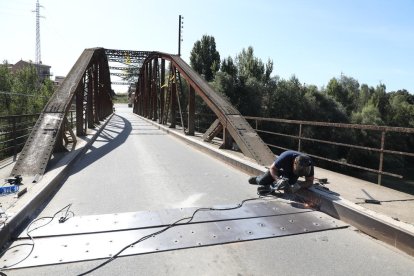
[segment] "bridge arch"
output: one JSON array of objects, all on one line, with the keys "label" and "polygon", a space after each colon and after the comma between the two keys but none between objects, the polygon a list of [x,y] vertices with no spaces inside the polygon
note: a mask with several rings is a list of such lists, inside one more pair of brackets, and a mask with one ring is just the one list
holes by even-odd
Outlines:
[{"label": "bridge arch", "polygon": [[[269,165],[273,162],[274,156],[272,152],[238,111],[223,97],[214,91],[212,87],[196,72],[178,56],[159,52],[112,50],[101,48],[85,49],[72,68],[61,85],[52,96],[40,115],[27,140],[12,171],[12,176],[19,175],[39,177],[44,174],[50,158],[55,151],[64,150],[64,146],[69,142],[76,143],[76,136],[86,136],[87,128],[92,128],[101,121],[112,113],[113,108],[109,61],[122,61],[126,58],[136,60],[136,64],[140,65],[136,87],[134,106],[133,112],[144,117],[149,118],[162,124],[170,123],[170,127],[175,127],[177,106],[180,110],[180,88],[178,84],[183,76],[188,86],[188,112],[186,133],[194,136],[195,98],[197,93],[217,118],[203,135],[204,141],[211,141],[218,133],[223,132],[223,147],[228,148],[235,142],[245,155],[255,160],[262,165]],[[76,106],[76,135],[69,126],[67,117],[72,106]],[[166,62],[170,63],[169,77],[166,78]],[[181,119],[184,130],[184,123]]]},{"label": "bridge arch", "polygon": [[[144,117],[157,121],[162,124],[170,123],[171,129],[176,126],[177,111],[180,111],[181,124],[187,135],[194,135],[195,105],[195,94],[197,94],[217,117],[203,136],[204,141],[212,140],[218,133],[223,132],[223,143],[222,148],[229,148],[234,141],[243,153],[247,156],[255,160],[262,165],[270,165],[274,159],[274,155],[268,147],[235,107],[230,104],[225,98],[218,93],[194,70],[182,59],[178,56],[159,52],[152,52],[146,57],[140,70],[135,92],[134,112]],[[187,126],[184,126],[184,121],[182,117],[179,97],[183,97],[179,83],[181,83],[181,77],[184,78],[188,86],[188,95],[186,96],[188,109]],[[168,78],[166,75],[166,61],[169,61]]]}]

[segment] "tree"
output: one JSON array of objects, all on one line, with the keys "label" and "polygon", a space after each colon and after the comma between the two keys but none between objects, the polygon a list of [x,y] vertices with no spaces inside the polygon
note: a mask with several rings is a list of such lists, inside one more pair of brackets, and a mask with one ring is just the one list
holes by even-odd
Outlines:
[{"label": "tree", "polygon": [[267,106],[272,89],[275,87],[275,82],[270,78],[273,68],[273,62],[269,59],[265,66],[260,58],[255,57],[253,48],[250,45],[247,49],[243,49],[241,53],[237,54],[234,60],[230,56],[222,61],[221,66],[221,71],[217,73],[213,85],[215,89],[228,97],[230,101],[243,115],[258,116],[262,116],[264,110],[267,110]]},{"label": "tree", "polygon": [[273,69],[273,62],[269,59],[265,68],[265,66],[261,59],[254,56],[254,50],[252,46],[250,46],[246,49],[248,50],[244,49],[236,57],[236,64],[238,71],[239,76],[249,77],[253,77],[260,81],[264,81],[265,82],[269,80]]},{"label": "tree", "polygon": [[292,76],[289,80],[282,79],[277,81],[275,89],[270,96],[269,103],[269,108],[268,112],[270,117],[277,118],[292,119],[296,119],[298,120],[303,119],[304,102],[305,100],[304,95],[304,91],[301,84],[296,76]]},{"label": "tree", "polygon": [[381,114],[378,108],[374,104],[370,103],[363,108],[361,112],[357,112],[352,114],[352,122],[358,124],[379,125],[383,125],[384,123],[381,118]]},{"label": "tree", "polygon": [[412,103],[414,100],[414,96],[410,94],[406,91],[399,91],[390,95],[389,102],[390,106],[387,118],[387,125],[405,127],[414,127],[414,104]]},{"label": "tree", "polygon": [[376,106],[381,114],[385,115],[387,111],[389,104],[389,96],[386,92],[386,88],[385,84],[378,84],[371,98],[371,102]]},{"label": "tree", "polygon": [[0,94],[0,115],[4,115],[8,114],[11,108],[12,100],[11,95],[4,93],[11,91],[12,83],[12,78],[8,68],[8,64],[5,60],[4,63],[0,65],[0,92],[4,92]]},{"label": "tree", "polygon": [[305,87],[306,92],[304,96],[306,101],[305,104],[304,116],[303,119],[314,121],[337,122],[345,123],[349,122],[348,117],[345,110],[342,105],[337,102],[332,98],[328,96],[324,93],[318,91],[317,87],[313,86]]},{"label": "tree", "polygon": [[2,92],[0,95],[0,115],[14,115],[36,113],[40,112],[50,97],[53,93],[53,84],[51,80],[47,79],[40,83],[36,68],[33,66],[28,66],[12,74],[11,73],[8,68],[7,61],[2,65],[0,65],[0,91]]},{"label": "tree", "polygon": [[366,105],[372,96],[375,90],[373,87],[368,87],[368,85],[366,84],[362,84],[360,89],[358,98],[356,101],[356,106],[354,111],[358,112],[362,111],[363,107]]},{"label": "tree", "polygon": [[227,73],[230,76],[234,78],[236,78],[238,74],[238,70],[233,60],[233,58],[229,56],[228,58],[223,60],[221,66],[221,72]]},{"label": "tree", "polygon": [[200,74],[203,75],[206,81],[211,81],[214,79],[215,73],[219,70],[220,66],[220,54],[216,49],[216,45],[215,40],[213,36],[203,35],[201,40],[196,41],[191,52],[190,59],[190,64],[193,69]]},{"label": "tree", "polygon": [[349,115],[355,110],[359,96],[359,85],[358,81],[351,77],[348,77],[342,74],[340,79],[332,78],[329,82],[326,89],[326,93],[333,98],[338,102],[343,105],[346,110],[348,115]]},{"label": "tree", "polygon": [[12,88],[12,92],[20,94],[18,102],[18,106],[16,106],[14,114],[27,114],[34,113],[34,108],[32,104],[34,96],[39,94],[39,80],[37,72],[35,66],[27,66],[18,71],[14,75],[14,79]]}]

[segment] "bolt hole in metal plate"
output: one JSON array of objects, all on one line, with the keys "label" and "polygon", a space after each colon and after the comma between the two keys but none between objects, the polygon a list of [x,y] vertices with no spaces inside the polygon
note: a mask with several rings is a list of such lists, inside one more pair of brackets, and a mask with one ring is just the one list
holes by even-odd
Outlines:
[{"label": "bolt hole in metal plate", "polygon": [[[244,218],[228,218],[217,221],[204,221],[198,220],[194,223],[177,225],[160,234],[138,243],[124,251],[121,256],[132,255],[214,245],[301,234],[345,227],[349,226],[318,211],[301,212]],[[86,234],[72,234],[35,238],[35,246],[31,255],[27,258],[32,246],[22,246],[17,250],[7,251],[0,260],[1,267],[7,267],[16,263],[12,268],[37,266],[106,258],[114,254],[121,248],[136,241],[144,236],[153,234],[165,227],[154,226],[146,228],[95,233],[90,231]],[[12,246],[23,243],[28,243],[27,238],[21,238],[12,244]],[[278,202],[273,203],[281,206],[285,204]],[[88,218],[84,217],[86,223]]]}]

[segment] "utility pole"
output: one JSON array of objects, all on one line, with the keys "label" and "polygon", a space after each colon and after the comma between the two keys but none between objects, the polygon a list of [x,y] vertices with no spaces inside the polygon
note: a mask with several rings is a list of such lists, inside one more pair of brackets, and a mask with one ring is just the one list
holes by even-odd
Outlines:
[{"label": "utility pole", "polygon": [[42,63],[41,59],[41,55],[40,36],[40,18],[45,18],[45,17],[40,15],[40,10],[41,6],[42,8],[44,7],[40,5],[39,0],[37,0],[36,5],[36,9],[33,11],[31,11],[36,13],[36,47],[35,60],[35,64],[40,64]]},{"label": "utility pole", "polygon": [[181,21],[185,18],[181,15],[179,15],[179,22],[178,39],[178,56],[181,56],[181,42],[183,41],[182,36],[183,23],[185,22]]}]

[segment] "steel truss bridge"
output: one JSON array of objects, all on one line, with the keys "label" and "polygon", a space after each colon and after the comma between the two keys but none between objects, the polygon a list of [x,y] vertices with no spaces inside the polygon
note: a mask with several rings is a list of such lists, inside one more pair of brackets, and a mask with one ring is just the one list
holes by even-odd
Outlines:
[{"label": "steel truss bridge", "polygon": [[[412,227],[364,211],[341,199],[340,195],[325,188],[305,190],[298,196],[285,193],[283,198],[271,197],[251,197],[253,186],[238,184],[246,182],[246,173],[239,168],[249,168],[252,173],[260,173],[274,161],[274,155],[246,120],[237,110],[178,56],[164,53],[93,48],[85,49],[61,85],[53,95],[36,122],[11,172],[12,176],[23,175],[28,194],[20,200],[6,196],[8,209],[0,215],[0,245],[13,242],[0,256],[1,270],[13,269],[13,275],[62,274],[85,275],[102,268],[98,273],[108,275],[169,274],[183,275],[207,272],[211,275],[248,274],[268,275],[283,271],[293,275],[314,274],[413,275],[414,267],[411,259],[349,228],[350,224],[380,240],[413,256],[414,241]],[[238,157],[226,163],[233,166],[225,166],[220,162],[213,162],[204,155],[186,149],[191,140],[196,140],[202,151],[218,151],[205,144],[219,142],[221,148],[238,147],[243,154],[257,162]],[[133,87],[134,109],[120,107],[115,115],[111,116],[114,111],[111,75],[124,78],[124,82]],[[74,149],[78,138],[89,134],[95,144],[70,152],[71,162],[50,162],[54,153]],[[196,112],[201,110],[211,117],[202,136],[203,142],[188,136],[201,136],[196,130]],[[63,202],[70,202],[52,217],[39,215],[39,219],[31,220],[40,209],[52,209]],[[71,167],[71,176],[59,184],[66,173],[61,167]],[[166,131],[187,142],[181,143],[164,135]],[[170,173],[184,169],[192,172],[187,175]],[[26,232],[16,235],[30,219]],[[126,258],[110,265],[105,265],[121,256]],[[198,204],[208,204],[213,207],[192,208]],[[304,140],[300,121],[298,138]],[[329,174],[333,182],[337,181],[338,175]],[[116,160],[121,154],[125,157],[125,162]],[[72,203],[76,206],[76,214],[70,210]],[[42,182],[35,184],[44,174],[48,171]],[[411,203],[413,199],[402,198],[405,203]],[[84,262],[105,259],[102,263]],[[201,169],[208,177],[200,177]],[[172,207],[159,211],[163,205]],[[103,141],[94,140],[99,135]],[[223,153],[221,160],[229,157]],[[230,200],[237,203],[229,206]],[[348,193],[350,185],[345,185]]]},{"label": "steel truss bridge", "polygon": [[[272,163],[274,155],[239,112],[225,99],[213,90],[209,84],[186,63],[179,56],[157,52],[120,50],[97,48],[85,49],[57,91],[55,92],[39,117],[12,171],[12,176],[19,175],[33,177],[36,182],[44,173],[53,152],[66,150],[71,143],[76,143],[76,137],[87,135],[87,128],[92,128],[113,112],[112,98],[114,94],[111,85],[110,75],[122,76],[121,70],[131,79],[137,79],[135,83],[129,84],[135,86],[134,105],[133,112],[174,129],[177,124],[177,118],[180,118],[182,129],[188,135],[195,135],[195,127],[196,95],[198,95],[216,118],[203,136],[205,141],[210,141],[216,136],[222,133],[223,139],[222,148],[231,148],[235,143],[245,155],[255,160],[262,165],[268,165]],[[73,126],[69,126],[67,118],[69,111],[74,107],[76,111],[76,132],[72,131]],[[184,106],[187,110],[185,117],[183,112]],[[115,62],[119,66],[110,66]]]}]

